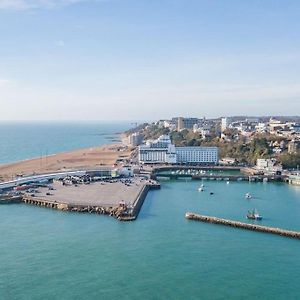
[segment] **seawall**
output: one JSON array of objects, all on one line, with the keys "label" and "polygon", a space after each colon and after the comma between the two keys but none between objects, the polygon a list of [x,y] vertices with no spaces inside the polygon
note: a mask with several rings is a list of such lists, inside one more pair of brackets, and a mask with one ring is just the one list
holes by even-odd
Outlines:
[{"label": "seawall", "polygon": [[246,223],[214,217],[187,212],[185,216],[187,219],[192,220],[222,225],[238,228],[261,232],[274,234],[287,237],[293,238],[300,239],[300,232],[296,231],[292,231],[283,229],[259,225]]}]

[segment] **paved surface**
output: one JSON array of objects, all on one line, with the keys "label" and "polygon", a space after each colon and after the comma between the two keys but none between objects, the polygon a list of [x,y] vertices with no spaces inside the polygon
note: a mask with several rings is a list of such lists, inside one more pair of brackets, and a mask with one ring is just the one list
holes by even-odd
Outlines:
[{"label": "paved surface", "polygon": [[[48,188],[39,188],[40,193],[35,194],[37,198],[53,201],[60,203],[64,203],[78,205],[103,206],[113,206],[118,205],[120,201],[125,201],[127,205],[133,204],[146,182],[136,179],[128,186],[119,181],[114,183],[104,182],[96,182],[89,184],[78,184],[78,186],[73,185],[69,186],[63,186],[61,182],[56,182],[52,185],[55,190],[48,190]],[[46,195],[47,191],[51,193],[51,195]]]}]

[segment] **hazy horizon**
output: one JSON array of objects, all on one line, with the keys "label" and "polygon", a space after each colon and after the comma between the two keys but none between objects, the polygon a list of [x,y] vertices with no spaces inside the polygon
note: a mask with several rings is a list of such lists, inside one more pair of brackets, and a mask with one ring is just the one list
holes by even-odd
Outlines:
[{"label": "hazy horizon", "polygon": [[191,116],[213,118],[224,116],[247,115],[279,115],[292,116],[300,112],[300,42],[298,38],[300,3],[296,1],[245,1],[175,0],[152,1],[140,0],[0,0],[0,106],[0,120],[15,121],[95,121],[126,121],[167,119],[173,116]]},{"label": "hazy horizon", "polygon": [[[192,114],[187,115],[178,115],[170,116],[166,118],[162,118],[158,117],[157,119],[151,119],[153,120],[147,119],[142,120],[140,119],[125,119],[121,120],[113,119],[97,119],[99,120],[93,119],[79,119],[67,120],[62,119],[58,120],[52,119],[43,119],[45,120],[32,119],[28,120],[24,119],[13,120],[13,119],[7,120],[0,119],[0,123],[92,123],[90,124],[97,123],[127,123],[130,125],[135,125],[135,123],[141,124],[144,123],[149,123],[156,122],[160,120],[170,120],[174,117],[195,118],[203,119],[203,116]],[[235,118],[272,118],[300,118],[300,115],[284,115],[277,114],[273,115],[226,115],[210,117],[204,117],[207,119],[221,119],[222,117]]]}]

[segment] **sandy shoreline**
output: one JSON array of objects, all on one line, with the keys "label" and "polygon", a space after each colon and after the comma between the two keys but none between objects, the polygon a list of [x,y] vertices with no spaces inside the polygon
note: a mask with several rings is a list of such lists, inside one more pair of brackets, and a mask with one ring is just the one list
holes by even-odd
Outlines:
[{"label": "sandy shoreline", "polygon": [[18,174],[28,175],[38,173],[42,173],[58,171],[63,171],[73,169],[80,169],[104,166],[113,166],[118,159],[127,159],[132,151],[123,144],[119,143],[117,144],[110,144],[93,147],[54,154],[37,158],[30,159],[8,164],[0,165],[0,181],[10,180]]}]

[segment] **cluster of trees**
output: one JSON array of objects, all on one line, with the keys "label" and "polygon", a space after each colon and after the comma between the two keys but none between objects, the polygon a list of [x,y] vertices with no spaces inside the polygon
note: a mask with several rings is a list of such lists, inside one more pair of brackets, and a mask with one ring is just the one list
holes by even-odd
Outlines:
[{"label": "cluster of trees", "polygon": [[258,158],[269,158],[272,153],[267,139],[263,137],[254,137],[251,141],[246,143],[242,141],[234,142],[230,142],[222,143],[218,145],[220,149],[220,157],[231,157],[242,163],[245,163],[250,165],[254,165]]},{"label": "cluster of trees", "polygon": [[285,153],[280,155],[278,158],[281,162],[284,168],[288,168],[289,169],[294,168],[294,169],[299,167],[300,165],[300,152],[298,151],[297,153],[291,154]]},{"label": "cluster of trees", "polygon": [[145,140],[150,139],[157,139],[159,136],[169,134],[170,132],[169,128],[167,128],[159,127],[158,125],[154,124],[150,124],[141,131],[143,132],[141,132]]}]

